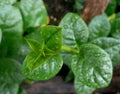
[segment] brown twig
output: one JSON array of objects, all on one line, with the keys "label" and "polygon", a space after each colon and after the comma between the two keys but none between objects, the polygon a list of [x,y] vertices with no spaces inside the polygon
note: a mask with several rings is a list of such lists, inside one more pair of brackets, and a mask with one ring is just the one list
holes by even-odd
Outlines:
[{"label": "brown twig", "polygon": [[83,10],[83,12],[81,16],[87,24],[88,24],[93,17],[100,14],[104,13],[105,10],[107,6],[110,1],[111,0],[87,0],[85,6]]}]

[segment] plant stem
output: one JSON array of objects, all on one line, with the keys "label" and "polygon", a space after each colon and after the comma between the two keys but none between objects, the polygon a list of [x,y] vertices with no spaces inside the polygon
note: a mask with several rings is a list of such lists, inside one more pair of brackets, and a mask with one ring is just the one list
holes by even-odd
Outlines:
[{"label": "plant stem", "polygon": [[61,50],[63,50],[67,52],[69,52],[74,54],[78,54],[79,52],[79,51],[71,48],[65,45],[64,44],[61,48]]}]

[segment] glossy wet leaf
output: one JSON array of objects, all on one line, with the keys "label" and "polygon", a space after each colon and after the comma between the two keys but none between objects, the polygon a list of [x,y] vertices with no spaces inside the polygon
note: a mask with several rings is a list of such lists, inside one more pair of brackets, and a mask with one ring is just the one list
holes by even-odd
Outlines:
[{"label": "glossy wet leaf", "polygon": [[62,44],[62,32],[61,28],[56,26],[52,26],[48,25],[48,26],[43,27],[40,32],[40,36],[43,40],[45,45],[45,49],[48,51],[51,51],[56,52],[60,51]]},{"label": "glossy wet leaf", "polygon": [[89,40],[92,40],[100,37],[104,37],[108,36],[109,33],[111,28],[110,23],[106,15],[104,14],[102,15],[100,15],[93,18],[89,24],[88,28],[89,27],[90,36],[89,34]]},{"label": "glossy wet leaf", "polygon": [[2,32],[0,28],[0,44],[2,40]]},{"label": "glossy wet leaf", "polygon": [[113,15],[111,14],[115,13],[117,5],[117,4],[116,0],[110,0],[110,1],[107,7],[106,12],[108,16]]},{"label": "glossy wet leaf", "polygon": [[94,45],[97,45],[102,48],[108,53],[109,53],[109,54],[111,58],[117,53],[120,51],[120,40],[113,38],[99,38],[94,40],[90,43],[96,44]]},{"label": "glossy wet leaf", "polygon": [[10,5],[0,4],[0,27],[2,30],[2,32],[7,32],[16,34],[21,35],[22,35],[23,31],[23,27],[21,26],[23,26],[22,17],[20,12],[19,9],[18,9],[15,7]]},{"label": "glossy wet leaf", "polygon": [[[61,27],[62,27],[63,43],[63,45],[65,45],[71,48],[72,49],[78,49],[78,45],[82,45],[80,44],[87,42],[88,36],[89,34],[87,33],[89,33],[86,25],[83,21],[77,14],[69,13],[68,14],[67,13],[61,21],[59,25]],[[69,67],[71,66],[71,62],[72,54],[67,52],[62,52],[63,59],[65,64],[69,66]]]},{"label": "glossy wet leaf", "polygon": [[14,60],[5,58],[3,60],[1,57],[0,62],[0,93],[3,94],[8,94],[6,93],[11,94],[17,94],[20,82],[21,83],[23,79],[23,78],[21,74],[21,67],[20,63]]},{"label": "glossy wet leaf", "polygon": [[[24,63],[27,63],[27,67],[29,68],[29,71],[32,71],[38,68],[40,67],[38,66],[42,66],[40,65],[44,64],[44,62],[48,60],[50,57],[49,55],[45,55],[44,57],[44,52],[36,51],[38,52],[32,52],[29,54],[27,56],[24,61]],[[43,53],[43,54],[42,55],[42,53]]]},{"label": "glossy wet leaf", "polygon": [[60,70],[63,64],[62,57],[59,55],[54,55],[52,56],[46,60],[43,64],[36,69],[32,71],[30,71],[27,65],[27,62],[24,62],[22,72],[24,76],[28,79],[35,80],[47,80],[55,76]]},{"label": "glossy wet leaf", "polygon": [[24,29],[26,29],[32,27],[38,27],[44,24],[47,24],[47,13],[44,5],[43,0],[36,0],[38,1],[34,0],[21,0],[20,3],[20,10],[21,10],[24,22]]},{"label": "glossy wet leaf", "polygon": [[13,4],[17,1],[15,0],[0,0],[0,3],[11,4]]},{"label": "glossy wet leaf", "polygon": [[74,49],[78,48],[77,47],[78,44],[79,46],[83,43],[87,42],[89,34],[88,29],[85,23],[82,19],[81,17],[76,14],[72,13],[68,13],[68,15],[67,13],[61,21],[59,25],[61,28],[62,26],[63,34],[63,45],[66,45]]},{"label": "glossy wet leaf", "polygon": [[83,44],[80,48],[80,53],[77,57],[77,55],[73,56],[72,64],[71,66],[76,78],[77,79],[84,85],[86,85],[93,88],[100,88],[108,86],[111,80],[112,76],[112,64],[111,60],[109,56],[104,50],[97,46],[92,44]]},{"label": "glossy wet leaf", "polygon": [[95,89],[82,84],[80,81],[75,78],[74,82],[74,86],[77,94],[92,94],[92,93]]},{"label": "glossy wet leaf", "polygon": [[111,27],[112,25],[111,29],[111,33],[112,37],[119,39],[120,39],[120,25],[119,27],[120,23],[120,13],[118,13],[115,18],[115,20],[114,18],[111,22]]},{"label": "glossy wet leaf", "polygon": [[38,41],[33,39],[26,39],[26,40],[30,47],[33,51],[42,51],[44,47],[44,42],[39,43],[41,42]]}]

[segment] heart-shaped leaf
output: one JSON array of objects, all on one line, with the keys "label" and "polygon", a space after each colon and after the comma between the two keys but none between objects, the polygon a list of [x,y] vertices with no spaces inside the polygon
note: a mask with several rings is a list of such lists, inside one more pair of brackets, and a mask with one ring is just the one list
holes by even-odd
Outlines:
[{"label": "heart-shaped leaf", "polygon": [[90,43],[92,43],[99,46],[104,49],[108,54],[109,52],[109,54],[111,58],[120,51],[120,40],[113,38],[99,38],[94,40]]},{"label": "heart-shaped leaf", "polygon": [[89,34],[89,40],[92,40],[100,37],[104,37],[108,36],[109,33],[111,28],[110,23],[106,15],[104,14],[102,15],[100,15],[93,18],[89,24],[88,28],[89,27],[90,36]]},{"label": "heart-shaped leaf", "polygon": [[0,93],[3,94],[8,94],[6,93],[13,94],[17,94],[19,88],[19,84],[22,82],[23,78],[21,74],[21,67],[20,63],[14,60],[6,58],[4,58],[2,59],[1,57],[0,62]]},{"label": "heart-shaped leaf", "polygon": [[[25,77],[32,80],[47,80],[54,76],[58,73],[61,68],[63,64],[62,57],[58,54],[59,55],[54,55],[50,57],[46,60],[46,57],[44,58],[45,60],[43,61],[46,61],[35,69],[36,70],[31,71],[30,72],[29,67],[27,63],[28,62],[24,62],[22,72]],[[32,63],[30,60],[31,64],[32,64]],[[34,56],[33,58],[35,58]]]},{"label": "heart-shaped leaf", "polygon": [[77,79],[84,85],[86,85],[93,88],[99,88],[108,86],[111,80],[112,76],[112,64],[111,60],[109,56],[104,50],[97,46],[92,44],[83,44],[80,48],[80,53],[77,57],[77,55],[73,56],[72,64],[71,66],[76,78]]},{"label": "heart-shaped leaf", "polygon": [[83,43],[87,42],[89,34],[88,29],[85,23],[81,18],[79,18],[81,17],[76,14],[72,13],[68,13],[68,15],[67,13],[61,21],[59,25],[61,28],[62,26],[63,34],[63,45],[66,45],[74,49],[78,48],[77,47],[78,44],[79,46]]},{"label": "heart-shaped leaf", "polygon": [[20,10],[21,10],[24,21],[24,29],[27,29],[33,27],[38,27],[44,24],[47,24],[47,14],[44,4],[42,0],[36,0],[38,1],[34,0],[21,0],[20,3]]}]

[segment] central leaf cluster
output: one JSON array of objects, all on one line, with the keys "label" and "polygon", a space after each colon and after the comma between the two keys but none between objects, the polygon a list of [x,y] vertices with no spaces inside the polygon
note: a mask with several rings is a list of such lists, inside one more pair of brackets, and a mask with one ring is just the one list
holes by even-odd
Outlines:
[{"label": "central leaf cluster", "polygon": [[28,39],[28,38],[26,39],[30,47],[31,47],[32,51],[26,58],[24,62],[23,69],[23,73],[27,78],[36,80],[40,80],[49,79],[55,75],[61,68],[63,63],[62,58],[60,54],[60,52],[62,44],[62,32],[61,28],[56,26],[52,26],[48,25],[49,26],[46,26],[42,28],[41,27],[40,34],[40,41],[33,39]]}]

